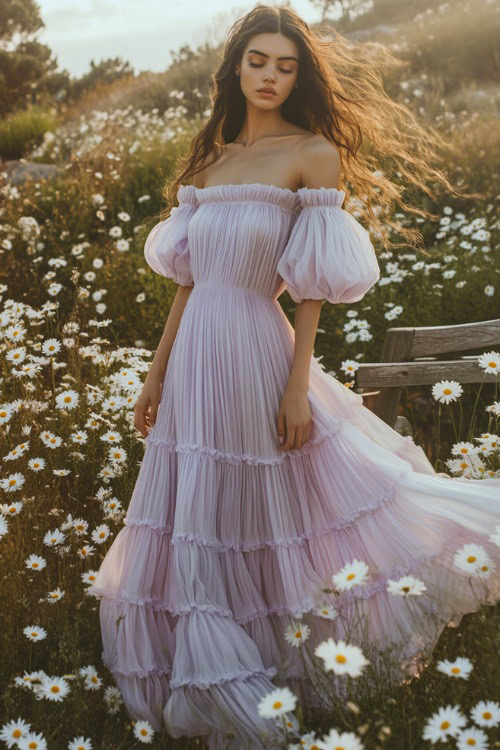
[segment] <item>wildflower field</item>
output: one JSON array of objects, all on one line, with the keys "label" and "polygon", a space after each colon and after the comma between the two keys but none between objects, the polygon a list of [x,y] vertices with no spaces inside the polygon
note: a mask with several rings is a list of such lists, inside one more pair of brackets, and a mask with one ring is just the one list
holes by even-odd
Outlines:
[{"label": "wildflower field", "polygon": [[[126,715],[119,691],[102,662],[97,600],[87,592],[105,554],[122,525],[144,451],[144,439],[134,427],[133,408],[175,295],[176,285],[152,272],[143,259],[144,241],[162,206],[161,187],[202,122],[198,117],[187,117],[183,91],[170,91],[174,104],[165,109],[92,109],[62,123],[27,158],[61,166],[59,174],[49,180],[15,186],[0,171],[0,442],[0,536],[2,637],[1,642],[0,746],[25,750],[120,750],[146,744],[156,748],[203,748],[203,739],[173,739]],[[407,750],[499,747],[500,707],[498,689],[500,605],[486,605],[489,577],[499,563],[477,544],[457,549],[454,563],[477,595],[477,610],[445,630],[417,676],[397,685],[372,661],[367,644],[330,640],[311,644],[307,625],[299,621],[282,633],[291,649],[301,649],[317,666],[317,686],[328,694],[328,707],[320,711],[306,710],[288,688],[280,688],[247,709],[275,719],[283,734],[282,748],[362,750]],[[356,305],[323,306],[315,348],[327,372],[352,388],[358,362],[378,361],[385,332],[392,325],[443,325],[500,318],[500,245],[497,201],[498,115],[477,111],[464,94],[459,108],[437,95],[424,73],[419,81],[401,81],[402,98],[446,133],[463,154],[460,163],[447,164],[451,180],[464,179],[468,188],[485,194],[476,201],[445,200],[428,208],[441,215],[438,223],[417,220],[432,258],[410,251],[380,252],[381,281]],[[500,351],[466,352],[477,360],[478,373],[489,377],[477,385],[446,381],[404,393],[403,412],[412,423],[416,443],[421,444],[437,470],[474,482],[500,478]],[[354,560],[339,571],[332,570],[332,592],[364,585],[371,574],[363,560]],[[390,593],[407,601],[427,596],[425,581],[409,576],[389,583]],[[340,614],[330,605],[315,614],[332,620]],[[491,541],[500,549],[500,525],[491,529]],[[286,293],[279,301],[293,317],[293,304]],[[333,676],[344,685],[340,694],[330,688]]]}]

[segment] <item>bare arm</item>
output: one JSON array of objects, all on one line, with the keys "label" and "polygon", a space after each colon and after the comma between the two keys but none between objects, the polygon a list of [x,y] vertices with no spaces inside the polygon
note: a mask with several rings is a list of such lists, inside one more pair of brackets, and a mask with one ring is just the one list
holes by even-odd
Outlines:
[{"label": "bare arm", "polygon": [[[323,300],[305,299],[296,306],[295,319],[295,339],[294,356],[286,389],[280,407],[278,418],[278,436],[283,439],[281,450],[299,449],[310,437],[312,426],[311,414],[308,398],[310,364]],[[319,136],[305,143],[304,152],[301,156],[303,165],[301,181],[306,188],[334,187],[338,189],[340,173],[340,156],[336,147],[323,136]]]},{"label": "bare arm", "polygon": [[145,438],[156,421],[158,408],[161,398],[162,386],[170,354],[187,301],[194,286],[179,286],[168,315],[164,331],[151,364],[140,394],[134,406],[134,425]]},{"label": "bare arm", "polygon": [[179,286],[168,315],[164,331],[151,364],[146,380],[159,378],[162,382],[163,380],[170,354],[187,301],[194,287],[192,286]]}]

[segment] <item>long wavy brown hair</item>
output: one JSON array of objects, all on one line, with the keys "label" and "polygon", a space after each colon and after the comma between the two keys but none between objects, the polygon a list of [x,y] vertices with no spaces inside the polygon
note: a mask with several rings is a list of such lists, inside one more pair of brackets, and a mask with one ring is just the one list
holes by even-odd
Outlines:
[{"label": "long wavy brown hair", "polygon": [[[434,187],[461,198],[482,198],[483,194],[463,192],[454,187],[440,169],[431,165],[439,159],[440,148],[456,154],[454,147],[429,126],[423,129],[410,109],[392,99],[384,89],[382,71],[407,65],[405,61],[395,57],[382,45],[374,43],[353,44],[327,26],[317,27],[319,32],[324,28],[328,35],[327,39],[312,30],[303,19],[288,7],[259,4],[232,25],[226,41],[222,60],[212,77],[213,85],[211,115],[204,126],[192,140],[189,153],[179,159],[174,179],[167,182],[162,192],[169,206],[160,214],[160,220],[168,217],[181,184],[188,184],[192,177],[207,165],[210,155],[215,162],[222,153],[222,146],[235,140],[243,125],[246,111],[246,100],[234,71],[248,42],[253,36],[263,32],[280,33],[294,41],[299,50],[298,83],[280,108],[284,119],[315,134],[321,133],[338,148],[341,160],[340,188],[346,192],[344,206],[348,210],[352,191],[358,219],[365,221],[370,232],[377,234],[385,248],[412,247],[427,255],[420,230],[405,225],[410,220],[397,221],[394,216],[396,210],[434,220],[441,217],[406,201],[403,194],[422,191],[433,201],[437,198]],[[400,234],[407,242],[391,242],[388,234]]]}]

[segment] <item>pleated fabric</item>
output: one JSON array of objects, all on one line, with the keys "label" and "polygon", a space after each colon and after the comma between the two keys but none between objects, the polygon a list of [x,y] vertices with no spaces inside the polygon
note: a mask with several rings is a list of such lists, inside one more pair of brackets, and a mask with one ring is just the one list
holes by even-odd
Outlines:
[{"label": "pleated fabric", "polygon": [[[278,446],[277,415],[293,360],[294,332],[276,298],[287,286],[295,300],[324,298],[334,302],[359,300],[380,277],[373,245],[361,225],[341,208],[344,192],[331,188],[291,190],[255,184],[180,187],[176,211],[152,230],[145,243],[145,258],[153,270],[182,284],[194,283],[168,361],[157,422],[147,437],[144,456],[124,522],[101,565],[91,592],[99,598],[104,661],[120,688],[130,717],[149,720],[156,730],[166,728],[171,737],[205,735],[211,750],[222,748],[227,731],[233,732],[233,748],[262,748],[264,735],[273,736],[274,723],[257,715],[258,700],[277,686],[288,685],[306,705],[322,705],[311,683],[313,665],[283,638],[287,626],[300,620],[311,627],[309,642],[313,647],[328,637],[346,638],[361,604],[368,617],[371,641],[379,650],[395,644],[402,654],[396,680],[415,672],[416,659],[433,644],[444,627],[478,608],[478,590],[452,561],[458,548],[467,543],[480,543],[495,560],[499,549],[488,539],[499,517],[500,481],[440,478],[420,447],[396,432],[363,405],[363,399],[325,372],[312,356],[308,397],[313,421],[312,437],[301,449],[282,452]],[[369,565],[369,582],[335,597],[321,590],[332,585],[331,576],[355,558]],[[387,592],[387,581],[410,573],[424,580],[428,594],[409,601]],[[341,606],[346,616],[329,621],[316,612],[326,605]],[[500,579],[496,570],[488,580],[488,602],[499,599]],[[334,679],[339,692],[345,683]]]}]

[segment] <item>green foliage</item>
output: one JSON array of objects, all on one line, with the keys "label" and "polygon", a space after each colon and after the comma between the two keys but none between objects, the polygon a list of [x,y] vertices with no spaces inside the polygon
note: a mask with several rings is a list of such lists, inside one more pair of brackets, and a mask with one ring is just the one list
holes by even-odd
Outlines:
[{"label": "green foliage", "polygon": [[35,147],[41,144],[46,133],[55,131],[59,123],[55,115],[38,107],[31,107],[26,110],[20,110],[0,121],[0,155],[4,161],[19,159],[23,157]]}]

